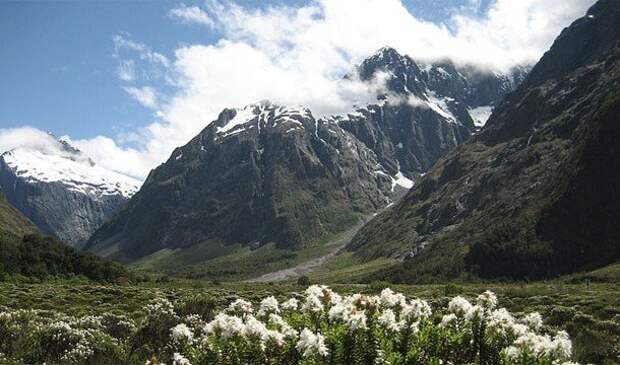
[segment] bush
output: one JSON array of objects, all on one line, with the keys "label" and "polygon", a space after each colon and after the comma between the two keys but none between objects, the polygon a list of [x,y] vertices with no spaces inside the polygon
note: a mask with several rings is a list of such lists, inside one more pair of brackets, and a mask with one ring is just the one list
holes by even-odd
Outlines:
[{"label": "bush", "polygon": [[[497,308],[497,299],[492,292],[484,292],[472,303],[457,296],[434,311],[426,301],[407,297],[386,288],[378,295],[356,294],[344,297],[324,286],[313,285],[307,288],[304,296],[295,295],[282,303],[274,297],[264,298],[259,305],[237,298],[224,310],[214,316],[212,297],[198,295],[176,303],[160,298],[145,306],[143,313],[136,313],[137,321],[110,313],[100,317],[88,316],[79,318],[69,317],[52,312],[0,310],[0,364],[78,364],[82,365],[173,364],[177,365],[280,364],[329,364],[333,365],[356,364],[437,364],[560,365],[570,360],[571,343],[565,332],[545,333],[540,314],[532,313],[522,317],[516,317],[503,308]],[[613,352],[611,347],[601,347],[601,333],[592,334],[591,351],[579,355],[596,362]]]},{"label": "bush", "polygon": [[10,276],[20,275],[39,280],[55,276],[70,277],[77,275],[83,275],[94,281],[114,283],[118,278],[123,277],[129,278],[130,274],[123,266],[117,263],[107,261],[89,253],[82,253],[73,248],[63,244],[52,237],[46,237],[36,234],[25,235],[21,238],[0,229],[0,271],[4,279],[8,280]]},{"label": "bush", "polygon": [[297,285],[302,287],[306,287],[310,286],[311,283],[309,277],[305,275],[303,275],[299,277],[297,281]]}]

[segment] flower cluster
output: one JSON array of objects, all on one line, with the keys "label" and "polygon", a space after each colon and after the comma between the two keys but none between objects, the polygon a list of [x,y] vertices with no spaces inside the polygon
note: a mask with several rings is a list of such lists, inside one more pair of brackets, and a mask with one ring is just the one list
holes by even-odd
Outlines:
[{"label": "flower cluster", "polygon": [[504,364],[562,364],[571,360],[571,343],[565,332],[553,334],[543,332],[542,317],[536,312],[517,318],[504,308],[497,308],[498,298],[490,291],[482,293],[473,303],[462,297],[454,297],[444,309],[433,310],[428,302],[385,289],[378,295],[355,294],[343,297],[326,286],[315,285],[308,288],[300,300],[292,298],[279,303],[275,297],[268,297],[259,302],[256,313],[252,303],[238,298],[212,320],[196,330],[202,335],[197,336],[182,324],[172,329],[173,341],[184,340],[186,345],[180,347],[173,363],[186,364],[175,359],[180,357],[188,363],[227,364],[265,362],[269,359],[273,363],[305,363],[344,364],[363,362],[398,364],[415,363],[480,363],[483,352]]}]

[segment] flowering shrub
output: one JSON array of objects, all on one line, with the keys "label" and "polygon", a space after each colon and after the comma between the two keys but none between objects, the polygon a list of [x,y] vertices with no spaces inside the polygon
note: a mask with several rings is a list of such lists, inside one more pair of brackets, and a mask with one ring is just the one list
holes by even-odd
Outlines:
[{"label": "flowering shrub", "polygon": [[342,297],[325,286],[309,286],[302,301],[293,298],[280,303],[273,297],[265,298],[255,309],[249,301],[238,299],[212,320],[200,327],[177,326],[171,329],[174,352],[172,364],[427,364],[534,364],[549,365],[570,364],[572,346],[567,334],[562,331],[555,334],[543,333],[541,316],[535,312],[518,319],[503,308],[497,308],[497,297],[488,291],[480,295],[473,304],[461,297],[454,297],[445,309],[434,312],[426,301],[408,298],[385,288],[377,297],[358,294]]},{"label": "flowering shrub", "polygon": [[[497,307],[497,297],[491,292],[481,293],[473,303],[457,295],[442,308],[433,308],[424,300],[409,298],[386,287],[378,296],[355,294],[343,297],[327,287],[314,285],[307,288],[304,293],[280,302],[274,297],[268,297],[257,303],[238,298],[218,313],[207,314],[192,301],[192,314],[186,306],[179,306],[160,298],[145,306],[142,314],[135,319],[111,314],[74,318],[51,312],[0,309],[0,365],[39,364],[124,364],[178,365],[305,364],[433,364],[570,365],[572,345],[565,331],[551,332],[544,326],[542,317],[537,313],[516,317],[505,309]],[[182,315],[174,308],[185,308]]]}]

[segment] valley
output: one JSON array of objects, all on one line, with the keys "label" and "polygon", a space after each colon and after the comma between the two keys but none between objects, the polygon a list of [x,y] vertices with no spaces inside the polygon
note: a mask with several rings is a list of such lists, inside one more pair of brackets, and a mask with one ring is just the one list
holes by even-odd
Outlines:
[{"label": "valley", "polygon": [[[63,86],[31,99],[37,110],[49,110],[55,134],[30,126],[0,127],[0,365],[475,365],[620,365],[620,0],[505,2],[465,2],[458,0],[441,22],[416,16],[421,2],[324,0],[301,4],[253,4],[211,1],[193,4],[153,2],[81,4],[107,19],[119,9],[135,11],[136,24],[156,24],[149,36],[159,40],[161,50],[131,39],[132,33],[121,29],[112,38],[90,17],[89,30],[112,42],[113,53],[84,64],[93,69],[80,77],[81,106],[48,108],[54,93],[79,100],[69,79],[79,67],[41,66],[61,79],[48,83]],[[8,121],[5,110],[20,109],[26,122],[29,109],[15,99],[0,108],[0,122]],[[122,97],[113,94],[100,78],[111,72]],[[58,119],[62,109],[74,112],[65,132]],[[82,34],[84,29],[64,22],[69,34]],[[30,6],[48,16],[50,10],[35,3]],[[178,22],[174,28],[163,27],[162,20]],[[115,22],[134,25],[116,13]],[[68,46],[63,38],[49,44]],[[174,29],[179,34],[158,39]],[[12,22],[7,28],[23,34]]]}]

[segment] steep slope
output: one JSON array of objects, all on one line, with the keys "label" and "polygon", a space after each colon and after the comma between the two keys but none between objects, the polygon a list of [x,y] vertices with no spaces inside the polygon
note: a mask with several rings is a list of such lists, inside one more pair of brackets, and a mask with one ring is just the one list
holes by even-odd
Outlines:
[{"label": "steep slope", "polygon": [[517,67],[506,75],[469,66],[457,66],[448,61],[426,64],[400,54],[392,48],[383,48],[360,64],[354,71],[360,79],[370,82],[381,80],[385,87],[380,99],[390,101],[370,105],[344,117],[334,116],[340,126],[353,134],[376,153],[381,164],[392,174],[403,173],[407,178],[414,179],[421,173],[425,172],[441,157],[469,138],[474,131],[485,123],[492,109],[523,80],[528,71],[527,67]]},{"label": "steep slope", "polygon": [[20,212],[16,209],[7,201],[5,195],[0,188],[0,229],[15,235],[20,235],[37,232],[37,228]]},{"label": "steep slope", "polygon": [[457,276],[472,272],[483,277],[538,278],[604,265],[620,258],[620,228],[617,224],[620,214],[620,198],[616,191],[620,177],[620,156],[617,145],[620,132],[617,124],[620,106],[620,5],[617,0],[602,0],[591,8],[585,17],[578,19],[560,35],[520,87],[498,106],[481,132],[444,158],[393,208],[378,216],[360,231],[348,248],[366,259],[384,256],[398,257],[406,260],[395,269],[383,274],[400,281],[421,281]]},{"label": "steep slope", "polygon": [[228,109],[188,144],[174,151],[169,160],[150,174],[141,190],[133,197],[125,209],[97,232],[88,246],[101,253],[99,247],[109,247],[109,243],[117,243],[117,253],[112,256],[122,259],[135,259],[161,249],[186,247],[210,240],[219,240],[257,246],[274,241],[281,247],[299,247],[354,224],[360,215],[379,209],[388,203],[392,188],[391,179],[379,167],[373,152],[348,133],[335,125],[316,120],[308,109],[286,108],[263,102],[240,109]]},{"label": "steep slope", "polygon": [[0,157],[0,184],[10,203],[18,209],[38,227],[42,233],[55,236],[69,244],[78,246],[84,243],[93,232],[122,205],[126,202],[139,186],[139,182],[133,179],[98,166],[80,151],[50,135],[46,144],[32,146],[24,145],[5,152]]},{"label": "steep slope", "polygon": [[[262,101],[239,109],[227,109],[188,144],[175,150],[167,162],[152,171],[144,185],[123,210],[94,234],[86,248],[99,254],[128,262],[142,262],[166,257],[182,266],[189,262],[195,264],[231,254],[233,247],[250,247],[256,249],[272,243],[279,249],[302,249],[311,247],[352,227],[362,218],[385,207],[407,191],[415,179],[441,157],[471,136],[475,127],[468,112],[441,91],[432,91],[430,81],[415,86],[420,92],[396,87],[407,80],[413,69],[428,81],[433,78],[423,71],[411,59],[387,48],[381,50],[356,70],[362,80],[369,82],[383,81],[385,85],[376,102],[346,114],[317,118],[307,108],[281,106]],[[505,85],[498,82],[497,95],[503,95]],[[294,254],[282,255],[288,260]],[[455,83],[452,87],[463,87]]]}]

